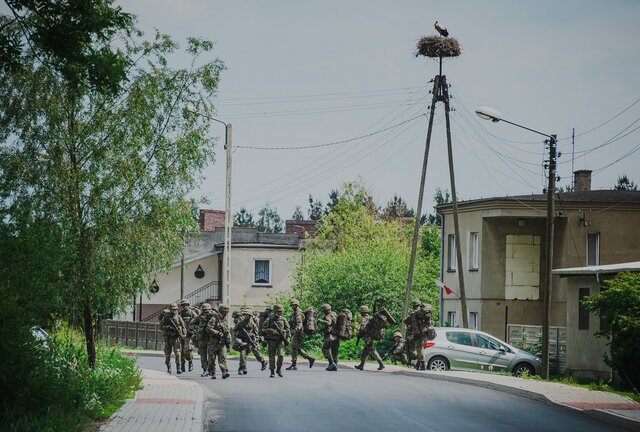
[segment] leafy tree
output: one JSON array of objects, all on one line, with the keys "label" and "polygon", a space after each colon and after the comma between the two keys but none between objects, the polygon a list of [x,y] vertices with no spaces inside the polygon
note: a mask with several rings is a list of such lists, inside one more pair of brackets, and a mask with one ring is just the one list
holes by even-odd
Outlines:
[{"label": "leafy tree", "polygon": [[439,259],[440,255],[441,247],[441,238],[440,227],[436,225],[428,224],[423,226],[422,234],[421,239],[422,245],[422,249],[425,257],[430,257],[434,259]]},{"label": "leafy tree", "polygon": [[605,362],[621,375],[633,388],[636,394],[640,388],[640,371],[637,367],[640,363],[640,273],[622,273],[615,278],[604,282],[604,287],[598,295],[588,297],[582,301],[585,307],[589,310],[598,314],[606,324],[605,328],[595,334],[607,338],[610,349],[610,355],[605,355]]},{"label": "leafy tree", "polygon": [[304,220],[304,218],[301,207],[297,205],[292,216],[292,219],[298,221]]},{"label": "leafy tree", "polygon": [[[299,262],[295,270],[293,293],[303,304],[318,306],[328,301],[336,311],[347,307],[354,311],[362,304],[379,307],[384,306],[397,318],[401,318],[411,248],[410,238],[402,224],[396,221],[379,221],[366,208],[368,192],[360,183],[350,183],[343,186],[338,201],[330,213],[318,223],[318,234],[310,242],[304,259]],[[439,274],[439,257],[426,257],[421,253],[416,264],[416,273],[413,290],[415,297],[432,303],[437,312],[438,290],[433,282]]]},{"label": "leafy tree", "polygon": [[[449,191],[445,189],[444,191],[438,187],[434,196],[434,200],[436,204],[434,208],[441,204],[450,203],[451,199]],[[433,224],[440,226],[442,224],[441,220],[441,216],[436,212],[435,214],[430,214],[427,219],[426,223]]]},{"label": "leafy tree", "polygon": [[243,227],[256,227],[256,224],[253,219],[253,214],[245,209],[247,208],[242,207],[239,211],[235,213],[234,218],[234,226]]},{"label": "leafy tree", "polygon": [[335,189],[334,189],[330,192],[329,196],[329,200],[326,206],[325,212],[324,213],[325,215],[329,213],[336,205],[338,203],[339,195],[339,191]]},{"label": "leafy tree", "polygon": [[310,220],[316,220],[316,221],[321,219],[323,215],[323,206],[321,200],[314,200],[310,193],[308,200],[309,204],[308,214]]},{"label": "leafy tree", "polygon": [[[37,224],[51,230],[52,236],[47,238],[52,255],[46,259],[47,280],[40,282],[64,301],[56,312],[84,324],[89,365],[95,365],[95,314],[125,310],[134,296],[148,292],[149,273],[169,267],[182,250],[185,233],[196,229],[187,194],[197,185],[200,173],[212,159],[214,141],[207,137],[211,122],[212,104],[223,65],[219,60],[198,61],[201,54],[209,56],[213,43],[190,38],[185,52],[194,60],[189,69],[170,68],[168,58],[176,54],[179,46],[167,36],[157,33],[154,40],[139,43],[125,34],[118,35],[124,42],[123,54],[133,67],[127,71],[127,85],[116,94],[98,92],[91,83],[71,82],[34,57],[19,69],[1,69],[0,124],[0,222],[3,234],[23,245],[34,246],[22,236],[29,235],[29,228]],[[93,38],[92,49],[96,52],[105,52],[112,48],[100,38]],[[12,271],[12,283],[19,272],[29,271],[28,263],[20,263]],[[29,294],[31,286],[20,287]],[[194,115],[194,107],[201,115]]]},{"label": "leafy tree", "polygon": [[624,175],[619,177],[617,183],[614,188],[616,190],[637,191],[637,185],[626,176],[628,175]]},{"label": "leafy tree", "polygon": [[392,200],[387,202],[386,207],[382,211],[382,218],[387,220],[400,218],[411,217],[415,217],[415,211],[407,206],[407,205],[403,198],[395,194]]},{"label": "leafy tree", "polygon": [[259,218],[256,227],[259,232],[272,233],[278,233],[282,232],[283,226],[283,222],[276,209],[271,207],[267,204],[266,206],[259,211]]},{"label": "leafy tree", "polygon": [[110,45],[111,40],[123,33],[130,34],[134,31],[133,24],[136,17],[122,11],[121,7],[113,7],[113,0],[4,0],[10,13],[0,18],[0,60],[5,70],[28,70],[32,67],[34,59],[41,65],[62,76],[71,87],[89,86],[102,92],[117,93],[122,82],[127,80],[128,69],[132,66],[133,60],[127,53]]}]

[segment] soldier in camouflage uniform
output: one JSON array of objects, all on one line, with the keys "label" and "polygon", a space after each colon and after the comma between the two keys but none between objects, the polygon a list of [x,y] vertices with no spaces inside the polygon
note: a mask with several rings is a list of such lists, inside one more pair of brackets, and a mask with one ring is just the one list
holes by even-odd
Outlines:
[{"label": "soldier in camouflage uniform", "polygon": [[229,377],[227,362],[227,353],[230,346],[230,331],[226,320],[226,316],[229,310],[228,306],[224,305],[220,305],[218,309],[218,313],[213,315],[209,320],[206,327],[208,372],[212,379],[216,379],[215,373],[216,359],[218,359],[219,367],[222,373],[222,380]]},{"label": "soldier in camouflage uniform", "polygon": [[258,340],[259,329],[253,318],[253,311],[249,308],[247,308],[242,311],[242,319],[237,322],[233,330],[240,355],[238,375],[247,375],[247,368],[246,366],[248,353],[252,351],[257,361],[261,362],[261,370],[265,370],[267,366],[267,363],[262,356],[259,349]]},{"label": "soldier in camouflage uniform", "polygon": [[187,332],[184,322],[178,313],[178,305],[174,303],[169,308],[170,312],[168,315],[164,315],[160,323],[160,326],[164,335],[164,343],[165,363],[167,367],[167,372],[171,374],[171,352],[174,352],[176,364],[176,373],[181,375],[181,342],[185,337]]},{"label": "soldier in camouflage uniform", "polygon": [[282,317],[284,308],[280,305],[274,305],[272,314],[263,322],[262,333],[268,344],[269,365],[270,371],[270,377],[274,378],[276,373],[281,377],[283,377],[281,370],[284,358],[285,347],[288,345],[290,337],[290,330],[288,322]]},{"label": "soldier in camouflage uniform", "polygon": [[368,326],[372,318],[372,317],[369,313],[369,309],[366,305],[362,305],[359,310],[361,315],[361,318],[358,330],[358,337],[365,341],[365,345],[361,354],[361,360],[360,364],[355,366],[356,369],[363,370],[365,363],[370,354],[375,360],[377,360],[379,364],[378,370],[381,370],[385,368],[380,355],[377,351],[374,342],[374,338],[368,334]]},{"label": "soldier in camouflage uniform", "polygon": [[325,370],[332,371],[337,371],[338,354],[340,342],[338,335],[337,322],[337,314],[331,310],[331,305],[327,304],[323,304],[321,308],[322,312],[326,315],[324,319],[317,319],[318,323],[323,323],[324,325],[323,331],[324,335],[324,340],[322,348],[323,354],[330,364]]},{"label": "soldier in camouflage uniform", "polygon": [[[415,300],[412,302],[413,312],[405,319],[405,323],[407,326],[407,345],[409,345],[409,352],[413,354],[415,352],[416,359],[415,370],[426,370],[424,359],[423,347],[428,335],[428,330],[432,323],[430,322],[425,322],[425,317],[431,314],[431,304],[424,304],[419,300]],[[408,332],[410,328],[411,333]]]},{"label": "soldier in camouflage uniform", "polygon": [[305,318],[303,313],[299,307],[299,303],[297,299],[292,299],[290,304],[293,310],[289,323],[292,335],[291,346],[291,354],[292,362],[290,366],[285,369],[290,370],[297,370],[297,366],[296,366],[298,354],[309,361],[309,368],[313,367],[315,360],[316,359],[308,355],[304,349],[302,349],[301,344],[304,338],[304,320]]},{"label": "soldier in camouflage uniform", "polygon": [[185,373],[185,362],[188,361],[188,370],[193,371],[193,348],[192,337],[193,333],[190,329],[190,323],[194,318],[198,316],[197,312],[191,309],[189,300],[183,298],[180,303],[180,309],[179,314],[183,320],[187,329],[187,334],[182,345],[181,356],[181,371]]},{"label": "soldier in camouflage uniform", "polygon": [[203,303],[201,306],[201,311],[200,315],[191,320],[189,327],[195,341],[197,341],[198,354],[200,355],[202,371],[201,377],[205,377],[208,376],[208,364],[206,328],[208,322],[215,312],[209,303]]},{"label": "soldier in camouflage uniform", "polygon": [[409,363],[404,352],[405,348],[405,341],[400,332],[395,332],[393,335],[395,342],[392,350],[390,355],[390,359],[394,365],[399,361],[402,365],[408,365]]}]

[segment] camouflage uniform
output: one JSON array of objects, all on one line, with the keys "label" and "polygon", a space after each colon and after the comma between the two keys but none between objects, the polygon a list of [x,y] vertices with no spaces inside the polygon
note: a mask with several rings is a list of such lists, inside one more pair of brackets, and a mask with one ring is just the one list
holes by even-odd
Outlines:
[{"label": "camouflage uniform", "polygon": [[177,374],[181,374],[181,339],[186,336],[186,328],[184,322],[178,313],[178,305],[174,303],[170,305],[170,312],[168,315],[164,315],[160,323],[164,336],[164,343],[165,363],[167,367],[167,372],[171,374],[171,365],[170,360],[172,351],[174,352],[176,364]]},{"label": "camouflage uniform", "polygon": [[322,348],[323,355],[329,360],[329,365],[325,370],[332,371],[337,371],[338,354],[339,350],[340,340],[338,336],[337,323],[337,314],[331,310],[331,306],[328,304],[324,304],[321,309],[325,315],[325,319],[317,319],[318,323],[323,323],[324,340]]},{"label": "camouflage uniform", "polygon": [[227,362],[227,354],[230,344],[230,333],[226,319],[226,315],[228,312],[228,308],[225,304],[218,307],[219,312],[211,317],[206,327],[208,371],[212,379],[216,379],[215,374],[216,358],[218,359],[219,367],[222,373],[222,378],[225,379],[229,377]]},{"label": "camouflage uniform", "polygon": [[273,313],[263,322],[262,333],[268,344],[269,365],[271,378],[275,377],[274,370],[281,377],[283,376],[281,370],[284,358],[285,346],[289,343],[290,335],[290,330],[288,322],[282,316],[283,309],[281,305],[275,305],[273,309]]},{"label": "camouflage uniform", "polygon": [[291,302],[291,306],[293,310],[289,323],[292,335],[291,342],[291,354],[292,362],[290,366],[285,369],[290,370],[297,370],[297,366],[296,366],[298,354],[309,361],[309,368],[311,368],[316,359],[308,355],[306,351],[302,349],[301,344],[304,338],[304,320],[305,318],[303,313],[300,309],[298,300],[292,298]]},{"label": "camouflage uniform", "polygon": [[182,372],[185,372],[185,362],[188,361],[188,370],[193,371],[193,360],[192,353],[194,347],[192,341],[192,331],[189,330],[191,321],[198,316],[197,312],[190,308],[190,302],[186,299],[182,299],[180,303],[180,309],[179,314],[182,318],[188,331],[183,344],[182,345],[181,356],[182,354],[181,363],[181,368]]},{"label": "camouflage uniform", "polygon": [[[419,315],[424,314],[425,310],[429,309],[432,305],[424,305],[420,300],[414,300],[412,304],[414,310],[405,320],[405,324],[407,324],[407,337],[408,353],[415,356],[416,360],[415,370],[425,370],[423,348],[425,341],[427,338],[427,330],[424,326],[421,319],[419,319]],[[426,324],[430,326],[431,322]],[[411,333],[408,332],[410,328]]]},{"label": "camouflage uniform", "polygon": [[193,338],[197,343],[198,353],[200,356],[203,373],[200,375],[204,377],[208,375],[208,357],[207,346],[206,327],[210,318],[212,317],[214,313],[213,309],[209,303],[204,303],[202,306],[202,310],[200,315],[192,319],[189,325],[190,329],[194,334]]},{"label": "camouflage uniform", "polygon": [[395,342],[393,349],[389,357],[393,364],[397,364],[398,360],[401,364],[405,365],[409,364],[408,360],[405,354],[405,340],[400,332],[396,332],[393,336],[394,336]]},{"label": "camouflage uniform", "polygon": [[242,314],[244,319],[239,320],[234,327],[233,333],[235,334],[238,350],[240,354],[240,358],[238,374],[247,374],[247,368],[246,366],[248,353],[252,351],[257,361],[261,362],[262,370],[266,369],[267,364],[260,352],[258,342],[258,336],[259,330],[255,321],[254,322],[252,311],[249,309],[245,309]]},{"label": "camouflage uniform", "polygon": [[365,342],[360,358],[360,364],[355,366],[356,369],[363,370],[365,363],[370,354],[375,360],[377,360],[379,364],[378,370],[381,370],[385,368],[380,355],[377,351],[374,343],[374,339],[368,335],[367,328],[372,317],[369,313],[368,307],[363,305],[360,308],[361,319],[358,330],[358,337],[362,338]]}]

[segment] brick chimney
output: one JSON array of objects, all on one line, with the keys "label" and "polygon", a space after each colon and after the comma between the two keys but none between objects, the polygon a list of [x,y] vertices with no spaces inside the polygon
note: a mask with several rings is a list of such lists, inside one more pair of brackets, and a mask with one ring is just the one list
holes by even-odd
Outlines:
[{"label": "brick chimney", "polygon": [[225,226],[225,212],[222,210],[216,210],[200,209],[199,222],[201,231],[208,232],[215,231],[216,228]]},{"label": "brick chimney", "polygon": [[591,176],[592,170],[579,170],[574,172],[574,186],[573,190],[576,192],[585,192],[591,190]]}]

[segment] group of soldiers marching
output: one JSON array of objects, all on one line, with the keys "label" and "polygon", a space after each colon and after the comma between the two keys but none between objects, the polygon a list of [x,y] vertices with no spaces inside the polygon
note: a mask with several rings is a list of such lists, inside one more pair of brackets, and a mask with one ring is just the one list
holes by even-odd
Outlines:
[{"label": "group of soldiers marching", "polygon": [[[216,361],[223,380],[230,376],[227,364],[227,354],[233,343],[233,348],[240,353],[238,375],[247,375],[247,357],[251,353],[261,365],[262,372],[269,366],[270,377],[283,376],[282,370],[286,345],[291,345],[291,364],[285,370],[297,370],[297,360],[300,356],[308,361],[309,368],[313,367],[316,360],[301,347],[305,336],[315,333],[317,323],[322,324],[323,341],[322,352],[328,362],[327,371],[337,371],[340,342],[352,338],[351,312],[346,309],[337,314],[329,304],[323,304],[321,310],[323,317],[315,318],[315,309],[311,308],[303,312],[297,299],[291,299],[292,313],[288,321],[283,316],[284,308],[279,304],[258,314],[248,307],[234,312],[232,330],[227,323],[228,306],[222,305],[215,308],[208,303],[203,303],[199,310],[191,306],[188,300],[182,299],[179,306],[175,303],[161,314],[160,325],[164,335],[165,362],[168,373],[172,373],[170,353],[174,353],[177,374],[193,369],[193,351],[195,346],[201,359],[202,377],[216,378]],[[378,362],[378,371],[385,368],[383,361],[388,358],[395,364],[413,365],[416,369],[425,370],[422,349],[426,340],[434,337],[431,305],[415,300],[412,304],[413,310],[404,321],[407,336],[406,340],[400,332],[395,332],[393,345],[383,357],[376,351],[375,342],[383,339],[385,329],[397,322],[384,307],[372,314],[365,304],[359,308],[361,318],[356,332],[358,344],[361,339],[365,343],[356,369],[363,370],[366,361],[370,356]],[[268,362],[264,359],[260,351],[260,345],[267,346]]]}]

